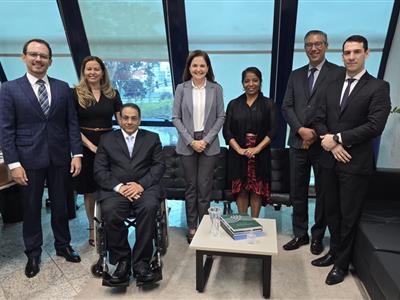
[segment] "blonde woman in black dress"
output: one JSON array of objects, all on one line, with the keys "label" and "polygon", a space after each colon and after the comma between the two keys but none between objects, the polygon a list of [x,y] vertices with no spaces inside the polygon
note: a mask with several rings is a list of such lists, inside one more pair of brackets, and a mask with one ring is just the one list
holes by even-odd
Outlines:
[{"label": "blonde woman in black dress", "polygon": [[101,135],[112,130],[112,121],[113,115],[119,121],[122,103],[118,91],[112,88],[109,78],[108,73],[102,60],[95,56],[88,56],[83,60],[81,68],[80,81],[78,85],[74,88],[74,94],[81,132],[81,136],[84,147],[82,163],[82,170],[80,174],[76,179],[74,183],[74,187],[78,194],[84,194],[84,200],[89,226],[89,244],[94,246],[94,239],[93,224],[95,199],[93,194],[96,190],[97,186],[93,178],[93,165],[98,143],[99,143]]}]

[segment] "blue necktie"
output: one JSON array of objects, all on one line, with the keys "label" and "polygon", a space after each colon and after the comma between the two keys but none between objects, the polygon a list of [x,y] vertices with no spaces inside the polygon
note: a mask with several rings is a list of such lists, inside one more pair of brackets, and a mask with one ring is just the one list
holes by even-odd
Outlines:
[{"label": "blue necktie", "polygon": [[356,80],[352,78],[350,78],[346,80],[348,83],[344,93],[340,104],[341,110],[344,108],[350,93],[351,84]]},{"label": "blue necktie", "polygon": [[317,68],[313,68],[311,69],[310,70],[310,74],[308,78],[308,85],[310,94],[312,93],[314,81],[314,74],[317,70]]},{"label": "blue necktie", "polygon": [[35,83],[39,84],[38,95],[39,102],[43,112],[46,117],[48,116],[49,110],[50,109],[48,95],[46,88],[45,83],[43,80],[39,80]]}]

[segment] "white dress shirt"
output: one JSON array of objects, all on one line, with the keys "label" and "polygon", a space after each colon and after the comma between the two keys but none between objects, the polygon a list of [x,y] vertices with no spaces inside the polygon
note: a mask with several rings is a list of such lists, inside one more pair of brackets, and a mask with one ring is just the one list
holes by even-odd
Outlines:
[{"label": "white dress shirt", "polygon": [[192,88],[193,102],[193,113],[194,131],[196,132],[205,130],[204,129],[205,105],[206,91],[205,86],[206,88],[206,83],[207,81],[205,79],[204,85],[200,86],[202,87],[197,87],[192,80],[192,84],[193,90]]}]

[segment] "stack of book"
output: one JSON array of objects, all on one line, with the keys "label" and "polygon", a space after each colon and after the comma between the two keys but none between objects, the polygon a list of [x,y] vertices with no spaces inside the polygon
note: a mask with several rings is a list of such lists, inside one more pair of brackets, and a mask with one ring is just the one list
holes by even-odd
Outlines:
[{"label": "stack of book", "polygon": [[235,240],[239,240],[246,239],[249,232],[253,232],[256,237],[262,236],[266,235],[264,234],[262,225],[248,215],[246,214],[233,214],[229,215],[221,215],[221,227]]}]

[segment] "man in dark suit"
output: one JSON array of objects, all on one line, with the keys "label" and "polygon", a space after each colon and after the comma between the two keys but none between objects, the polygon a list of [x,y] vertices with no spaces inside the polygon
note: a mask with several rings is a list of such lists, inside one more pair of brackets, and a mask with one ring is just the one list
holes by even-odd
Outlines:
[{"label": "man in dark suit", "polygon": [[[343,77],[332,83],[327,87],[324,100],[318,112],[315,124],[315,130],[322,139],[321,143],[324,150],[320,160],[322,185],[324,196],[327,221],[331,236],[331,245],[329,253],[319,259],[315,260],[313,264],[318,266],[318,262],[322,261],[334,264],[325,281],[329,285],[336,284],[343,281],[348,269],[351,258],[355,235],[369,181],[370,176],[374,169],[373,139],[381,134],[385,126],[390,110],[389,84],[370,75],[365,68],[365,60],[369,57],[368,42],[364,37],[356,35],[348,38],[344,43],[342,49],[342,56],[346,69],[346,73]],[[322,266],[330,265],[326,263]]]},{"label": "man in dark suit", "polygon": [[[141,117],[140,109],[136,104],[128,103],[121,107],[121,129],[107,134],[103,136],[98,147],[94,164],[94,175],[100,189],[96,199],[101,202],[101,213],[104,218],[110,264],[119,264],[108,283],[111,286],[129,283],[132,268],[134,275],[139,282],[154,282],[161,279],[150,270],[149,264],[153,253],[153,240],[156,224],[156,213],[158,208],[162,190],[159,184],[165,170],[165,164],[163,160],[161,143],[158,134],[145,130],[139,129]],[[123,220],[129,216],[130,209],[134,210],[136,217],[136,241],[132,253],[128,241],[128,230]]]},{"label": "man in dark suit", "polygon": [[51,201],[51,224],[54,235],[56,254],[65,257],[68,262],[80,262],[80,257],[70,246],[71,239],[68,222],[67,199],[70,176],[76,176],[80,173],[81,164],[82,148],[78,121],[71,92],[67,83],[47,76],[47,70],[52,62],[52,50],[46,41],[38,39],[33,39],[24,44],[22,57],[27,67],[27,74],[20,78],[4,83],[0,91],[1,143],[5,161],[9,166],[13,180],[22,186],[23,200],[23,236],[28,262],[25,269],[26,277],[33,277],[40,271],[39,267],[43,241],[41,223],[41,210],[44,185],[46,180]]},{"label": "man in dark suit", "polygon": [[317,108],[320,102],[321,95],[329,82],[338,77],[340,73],[344,73],[344,69],[327,61],[324,56],[328,46],[327,34],[318,30],[312,30],[306,34],[304,40],[306,53],[309,60],[308,64],[291,72],[282,106],[282,113],[290,128],[288,143],[290,147],[290,164],[291,174],[290,197],[293,207],[292,221],[294,238],[282,247],[286,250],[293,250],[309,243],[308,228],[308,194],[311,166],[313,167],[315,178],[316,199],[315,212],[315,224],[311,229],[311,242],[310,249],[313,254],[318,255],[323,251],[322,240],[324,236],[326,225],[324,218],[324,211],[319,182],[320,178],[318,164],[319,157],[322,150],[320,145],[317,141],[317,135],[311,127],[315,117]]}]

